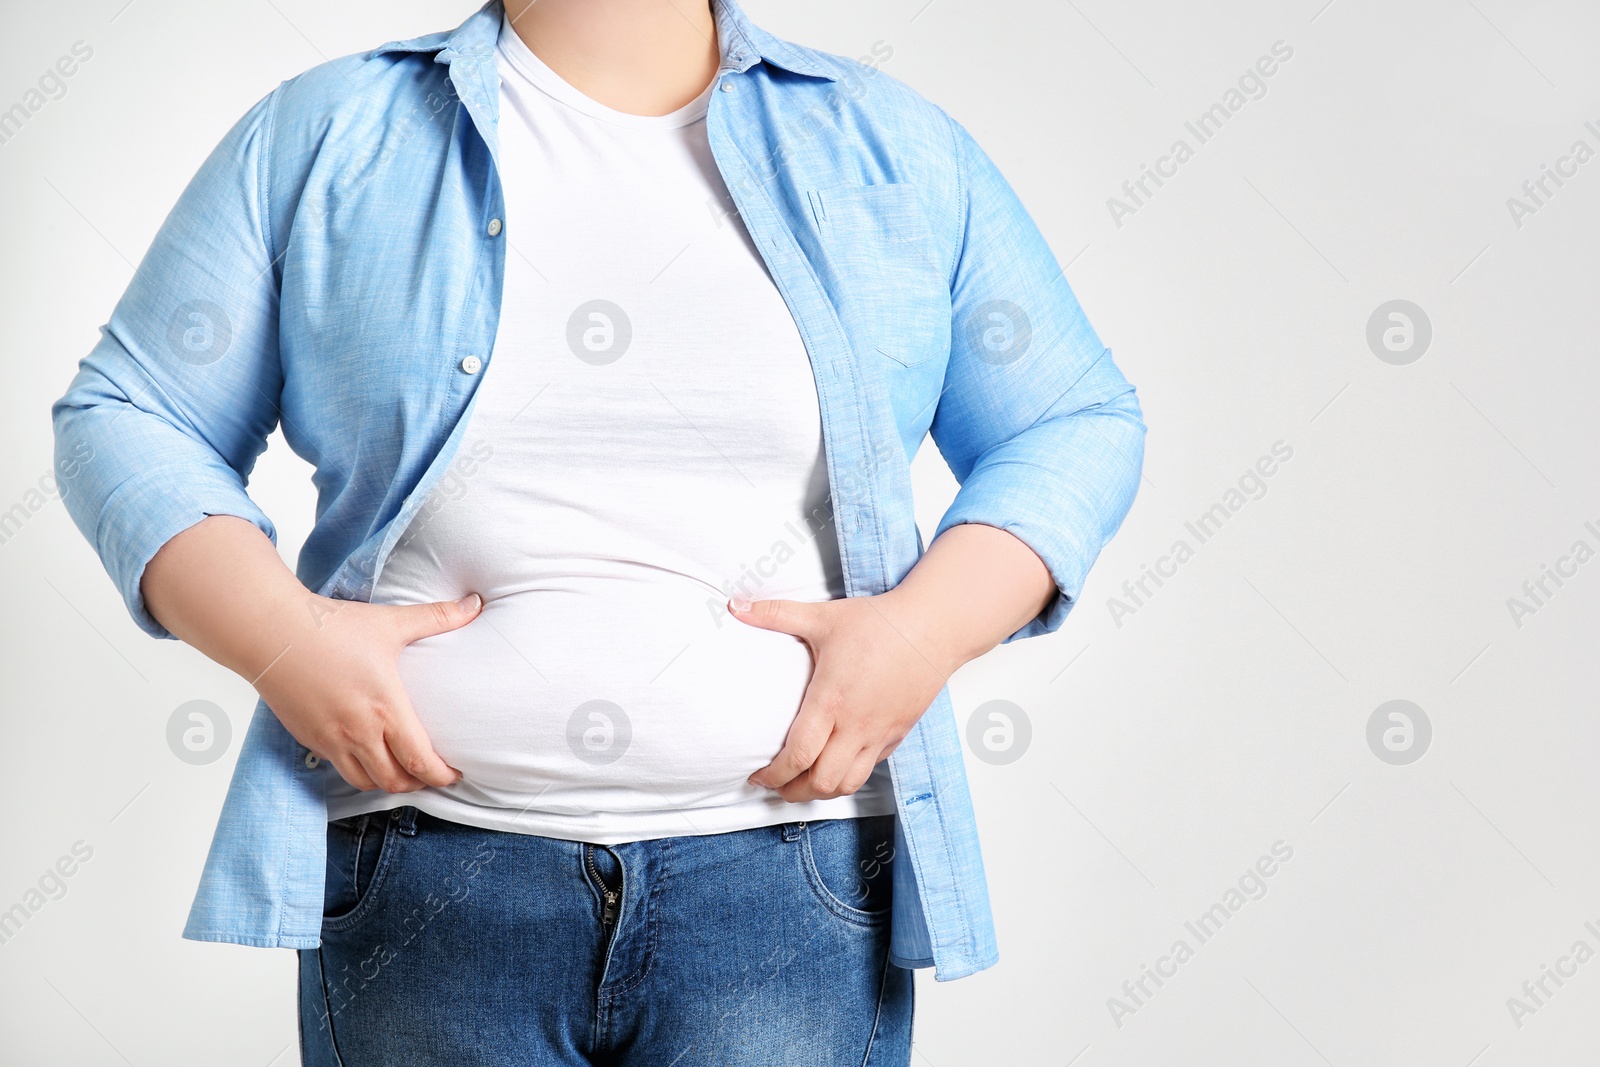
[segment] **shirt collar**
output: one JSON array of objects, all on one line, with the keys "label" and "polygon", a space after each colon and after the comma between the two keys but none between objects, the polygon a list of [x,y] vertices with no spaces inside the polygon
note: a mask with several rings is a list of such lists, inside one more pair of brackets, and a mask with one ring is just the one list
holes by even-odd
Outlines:
[{"label": "shirt collar", "polygon": [[[735,0],[711,0],[717,28],[722,70],[745,72],[759,60],[791,72],[832,81],[838,76],[808,52],[775,37],[751,23]],[[455,30],[386,43],[371,52],[373,56],[394,52],[436,52],[436,62],[449,62],[458,57],[485,57],[493,53],[503,16],[503,0],[489,1]]]}]

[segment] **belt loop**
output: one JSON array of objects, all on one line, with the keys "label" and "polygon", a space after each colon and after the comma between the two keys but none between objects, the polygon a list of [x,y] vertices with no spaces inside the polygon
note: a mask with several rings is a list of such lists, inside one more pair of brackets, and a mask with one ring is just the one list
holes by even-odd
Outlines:
[{"label": "belt loop", "polygon": [[806,824],[803,822],[782,823],[782,839],[786,842],[793,842],[799,838]]},{"label": "belt loop", "polygon": [[406,805],[394,809],[391,817],[396,820],[398,832],[406,836],[416,836],[416,819],[419,811],[415,806]]}]

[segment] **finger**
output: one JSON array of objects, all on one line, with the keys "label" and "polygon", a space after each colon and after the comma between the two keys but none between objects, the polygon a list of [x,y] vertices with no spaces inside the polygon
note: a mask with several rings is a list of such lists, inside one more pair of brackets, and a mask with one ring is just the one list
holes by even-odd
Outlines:
[{"label": "finger", "polygon": [[438,755],[408,700],[402,698],[392,702],[393,712],[384,733],[384,738],[397,764],[411,777],[431,786],[442,787],[452,785],[463,777],[459,771],[451,767]]},{"label": "finger", "polygon": [[880,761],[873,749],[869,748],[863,751],[845,778],[842,795],[853,795],[865,786]]},{"label": "finger", "polygon": [[791,803],[801,803],[819,798],[810,784],[810,770],[808,769],[785,785],[777,791],[781,799]]},{"label": "finger", "polygon": [[734,596],[728,602],[730,613],[743,622],[755,627],[789,634],[809,641],[814,634],[821,615],[822,604],[785,600],[765,600],[750,602]]},{"label": "finger", "polygon": [[457,629],[476,618],[482,609],[482,599],[477,593],[470,593],[457,601],[443,601],[423,604],[394,606],[389,609],[395,621],[396,628],[403,642],[407,644],[420,639]]},{"label": "finger", "polygon": [[802,701],[802,705],[787,734],[784,746],[770,763],[750,776],[749,780],[754,784],[768,788],[779,789],[810,768],[824,749],[833,729],[833,716],[822,711],[820,703],[807,698]]},{"label": "finger", "polygon": [[320,758],[332,762],[335,768],[342,778],[353,787],[362,791],[371,791],[379,788],[353,756],[346,753],[334,759],[318,754]]},{"label": "finger", "polygon": [[842,794],[841,789],[865,746],[857,739],[835,730],[809,770],[809,787],[820,797],[830,797]]},{"label": "finger", "polygon": [[407,773],[395,759],[384,740],[380,738],[375,741],[354,749],[353,754],[370,778],[376,783],[376,787],[388,793],[412,792],[423,788],[424,783]]},{"label": "finger", "polygon": [[819,769],[829,757],[826,752],[810,770],[779,791],[784,800],[791,802],[829,799],[852,795],[860,790],[869,777],[876,762],[871,748],[860,749],[841,777],[835,782]]}]

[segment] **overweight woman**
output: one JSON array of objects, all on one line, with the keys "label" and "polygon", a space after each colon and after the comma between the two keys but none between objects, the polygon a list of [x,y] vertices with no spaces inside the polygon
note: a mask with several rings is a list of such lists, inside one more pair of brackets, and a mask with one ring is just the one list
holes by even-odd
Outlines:
[{"label": "overweight woman", "polygon": [[[308,1065],[906,1065],[910,1056],[914,967],[951,980],[993,965],[997,950],[947,677],[999,642],[1056,630],[1134,497],[1144,433],[1134,393],[1087,321],[1049,248],[1006,182],[961,124],[878,69],[890,47],[853,61],[774,39],[726,0],[495,0],[456,28],[329,62],[285,82],[251,108],[206,161],[169,216],[54,415],[59,455],[74,460],[63,498],[147,633],[182,640],[249,681],[259,694],[184,936],[299,950],[301,1054]],[[275,427],[314,470],[316,522],[291,573],[246,485],[254,462]],[[961,485],[925,552],[914,521],[910,460],[929,434]]]}]

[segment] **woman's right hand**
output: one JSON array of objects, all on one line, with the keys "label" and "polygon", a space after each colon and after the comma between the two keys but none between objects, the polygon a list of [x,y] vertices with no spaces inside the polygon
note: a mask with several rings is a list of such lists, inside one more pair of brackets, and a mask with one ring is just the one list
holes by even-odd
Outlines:
[{"label": "woman's right hand", "polygon": [[434,750],[411,705],[398,673],[399,652],[411,642],[465,626],[481,612],[481,598],[472,593],[461,601],[412,605],[377,605],[312,595],[287,567],[271,540],[249,520],[229,515],[210,515],[171,538],[153,555],[141,578],[141,591],[152,616],[173,635],[249,681],[295,739],[320,758],[329,760],[348,783],[360,789],[405,792],[450,785],[461,778]]},{"label": "woman's right hand", "polygon": [[410,642],[463,627],[481,612],[482,600],[475,592],[458,601],[411,605],[378,605],[313,596],[310,606],[311,625],[295,634],[279,658],[255,682],[257,691],[295,739],[320,758],[330,761],[345,780],[358,789],[398,793],[451,785],[462,777],[436,753],[409,700],[398,673],[398,654]]}]

